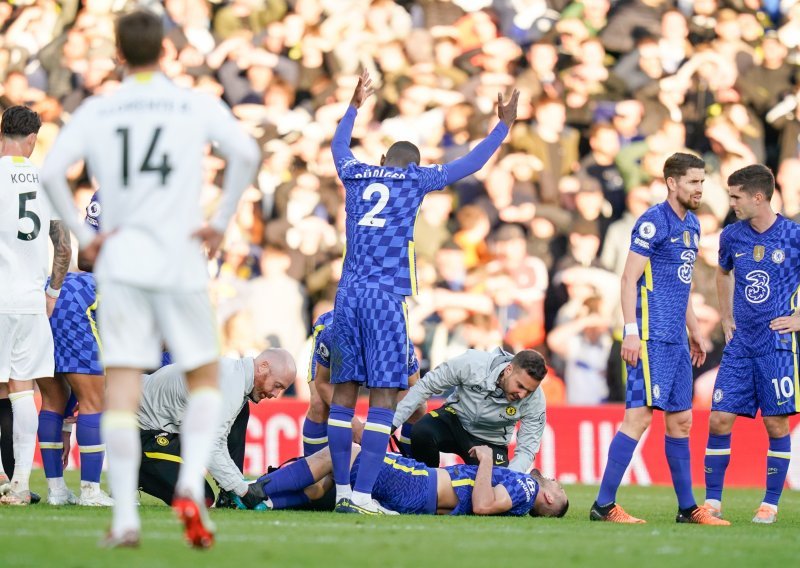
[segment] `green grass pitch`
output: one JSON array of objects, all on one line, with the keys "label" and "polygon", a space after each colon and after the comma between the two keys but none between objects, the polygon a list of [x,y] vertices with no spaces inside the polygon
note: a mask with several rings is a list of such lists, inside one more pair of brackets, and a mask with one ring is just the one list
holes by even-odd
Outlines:
[{"label": "green grass pitch", "polygon": [[[260,567],[401,567],[444,566],[448,568],[477,567],[553,566],[648,567],[706,566],[710,567],[793,566],[797,560],[797,537],[800,526],[800,493],[786,490],[782,499],[780,521],[774,526],[753,525],[750,520],[762,497],[761,490],[726,490],[725,512],[733,527],[706,527],[674,523],[676,504],[671,488],[622,487],[618,498],[628,511],[649,520],[647,525],[627,526],[588,522],[588,510],[597,490],[592,486],[567,486],[571,507],[565,519],[451,517],[376,517],[337,516],[332,513],[211,511],[218,528],[216,547],[209,551],[192,551],[183,544],[180,528],[169,509],[146,496],[142,497],[143,542],[139,550],[100,550],[95,546],[110,522],[110,511],[75,507],[52,507],[42,504],[25,508],[0,507],[0,567],[31,567],[88,568],[94,567],[197,568],[208,566],[231,568]],[[33,473],[34,488],[46,495],[42,471]],[[68,482],[73,489],[78,484],[74,472],[68,472]]]}]

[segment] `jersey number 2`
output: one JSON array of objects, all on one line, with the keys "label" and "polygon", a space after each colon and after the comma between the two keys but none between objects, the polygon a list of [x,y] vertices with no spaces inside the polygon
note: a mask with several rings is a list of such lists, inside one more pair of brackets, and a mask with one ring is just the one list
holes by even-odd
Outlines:
[{"label": "jersey number 2", "polygon": [[[157,127],[152,136],[147,152],[143,161],[139,168],[139,172],[157,172],[161,174],[161,185],[164,186],[167,182],[167,178],[172,170],[167,153],[161,154],[161,162],[157,165],[152,163],[154,151],[162,131],[161,127]],[[130,142],[130,129],[126,127],[122,127],[115,130],[122,140],[122,183],[124,187],[128,187],[130,169],[129,165],[130,159],[130,152],[129,148]]]},{"label": "jersey number 2", "polygon": [[18,240],[29,241],[35,239],[39,234],[41,227],[41,221],[38,215],[33,211],[27,210],[27,201],[36,199],[37,191],[33,191],[31,192],[23,193],[19,194],[19,204],[18,213],[19,219],[27,218],[31,220],[33,224],[31,232],[25,233],[18,231],[17,236]]},{"label": "jersey number 2", "polygon": [[358,225],[370,227],[377,227],[381,228],[385,226],[386,219],[376,217],[387,205],[390,195],[388,187],[380,183],[372,183],[366,187],[362,195],[362,200],[371,201],[374,194],[378,192],[379,196],[378,201],[374,207],[363,216]]}]

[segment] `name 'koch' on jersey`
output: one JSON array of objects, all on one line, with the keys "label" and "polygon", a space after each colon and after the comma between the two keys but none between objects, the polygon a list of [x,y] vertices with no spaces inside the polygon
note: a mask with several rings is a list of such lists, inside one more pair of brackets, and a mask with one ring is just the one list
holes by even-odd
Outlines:
[{"label": "name 'koch' on jersey", "polygon": [[416,295],[417,285],[414,243],[414,227],[419,208],[424,197],[428,192],[441,189],[446,185],[446,166],[419,167],[413,164],[406,168],[389,168],[368,165],[349,158],[336,166],[346,191],[346,252],[340,286],[380,289],[386,292],[404,296]]},{"label": "name 'koch' on jersey", "polygon": [[798,352],[796,334],[780,334],[769,329],[770,321],[775,318],[790,315],[798,306],[798,297],[800,293],[800,225],[779,215],[771,227],[762,233],[758,233],[744,220],[725,227],[721,235],[719,259],[721,267],[726,270],[733,269],[735,282],[733,311],[736,328],[732,341],[726,346],[726,352],[734,356],[750,357],[765,354],[777,349]]},{"label": "name 'koch' on jersey", "polygon": [[690,210],[682,221],[666,201],[647,210],[637,221],[632,232],[630,250],[649,258],[638,284],[637,307],[637,319],[642,340],[654,340],[667,343],[686,343],[687,339],[685,314],[689,299],[694,265],[697,255],[700,232],[699,221]]}]

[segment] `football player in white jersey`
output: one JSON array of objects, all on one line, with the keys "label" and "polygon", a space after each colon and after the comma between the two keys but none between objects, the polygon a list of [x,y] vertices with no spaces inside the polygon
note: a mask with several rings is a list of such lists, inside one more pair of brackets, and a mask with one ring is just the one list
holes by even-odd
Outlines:
[{"label": "football player in white jersey", "polygon": [[[28,159],[34,149],[41,124],[38,114],[24,106],[12,106],[2,114],[0,158],[0,297],[0,383],[6,383],[13,412],[14,454],[14,471],[10,482],[0,466],[0,504],[27,505],[31,500],[29,485],[38,425],[38,416],[34,401],[33,381],[54,376],[54,347],[48,317],[52,312],[71,259],[69,234],[61,222],[52,220],[50,208],[40,184],[38,168]],[[54,256],[50,283],[45,290],[49,252],[46,238],[40,232],[47,226],[54,246]]]},{"label": "football player in white jersey", "polygon": [[[217,425],[221,398],[218,389],[218,346],[215,319],[208,295],[208,274],[202,246],[214,255],[243,192],[253,179],[260,160],[258,147],[218,99],[175,86],[160,70],[163,33],[162,21],[150,12],[137,11],[119,17],[116,32],[118,58],[127,66],[127,77],[115,93],[88,98],[63,128],[42,169],[43,183],[55,207],[75,233],[88,260],[96,255],[95,276],[103,301],[98,320],[108,384],[105,410],[101,427],[106,446],[110,485],[115,501],[112,525],[104,544],[111,547],[139,545],[140,521],[136,506],[137,476],[141,452],[136,416],[140,398],[142,370],[160,367],[163,340],[176,363],[185,373],[190,394],[181,428],[182,464],[173,507],[185,525],[185,536],[192,546],[205,549],[213,544],[213,529],[204,508],[203,478]],[[64,176],[68,167],[82,158],[103,191],[103,230],[98,236],[80,221]],[[200,203],[204,149],[211,142],[227,160],[222,202],[211,221],[205,225]]]}]

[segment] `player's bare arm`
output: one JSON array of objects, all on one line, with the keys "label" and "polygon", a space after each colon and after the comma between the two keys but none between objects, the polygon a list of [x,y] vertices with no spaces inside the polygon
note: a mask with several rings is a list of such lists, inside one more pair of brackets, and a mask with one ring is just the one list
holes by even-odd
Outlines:
[{"label": "player's bare arm", "polygon": [[696,316],[693,310],[691,298],[687,304],[686,315],[686,322],[688,333],[691,360],[694,367],[700,367],[705,361],[707,353],[707,348],[708,342],[701,332],[699,326]]},{"label": "player's bare arm", "polygon": [[372,80],[369,75],[368,71],[365,68],[360,75],[353,95],[349,104],[358,110],[366,99],[375,92]]},{"label": "player's bare arm", "polygon": [[733,316],[733,305],[734,279],[732,271],[726,271],[719,266],[716,275],[716,284],[720,308],[721,320],[726,343],[728,343],[732,340],[736,327]]},{"label": "player's bare arm", "polygon": [[469,454],[479,461],[472,498],[472,505],[473,513],[477,515],[493,515],[505,512],[511,509],[512,503],[507,491],[502,486],[492,487],[493,451],[486,445],[471,447]]},{"label": "player's bare arm", "polygon": [[648,258],[635,252],[629,251],[621,279],[621,305],[625,324],[628,329],[623,340],[621,350],[622,359],[631,366],[636,366],[640,356],[641,346],[640,331],[637,327],[636,311],[637,297],[638,292],[637,288],[638,282],[644,271]]},{"label": "player's bare arm", "polygon": [[[57,220],[51,220],[50,223],[49,235],[54,249],[54,254],[49,285],[49,289],[55,291],[60,291],[70,264],[72,252],[69,232],[65,224]],[[46,297],[47,315],[51,317],[57,298],[57,293],[53,294],[47,293]]]}]

